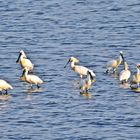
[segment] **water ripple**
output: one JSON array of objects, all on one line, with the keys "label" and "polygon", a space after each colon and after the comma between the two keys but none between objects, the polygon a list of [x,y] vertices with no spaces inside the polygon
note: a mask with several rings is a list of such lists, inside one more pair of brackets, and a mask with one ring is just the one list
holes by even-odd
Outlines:
[{"label": "water ripple", "polygon": [[[1,78],[6,80],[12,84],[14,89],[9,92],[9,96],[0,96],[0,130],[1,134],[0,139],[6,140],[11,139],[32,139],[36,140],[41,139],[48,139],[52,140],[65,139],[78,139],[114,140],[123,139],[132,140],[130,139],[139,140],[140,135],[139,122],[140,97],[139,93],[135,93],[128,88],[121,87],[118,79],[118,75],[105,75],[105,66],[106,62],[112,59],[117,59],[120,50],[124,51],[126,58],[129,63],[132,73],[136,73],[135,65],[139,63],[140,45],[139,36],[140,28],[139,15],[139,0],[129,1],[98,0],[73,0],[69,1],[59,0],[54,0],[48,1],[40,0],[36,1],[32,0],[28,0],[21,1],[15,0],[14,2],[6,1],[0,1],[0,40],[1,46],[0,57],[1,61],[0,66],[0,74]],[[96,73],[96,82],[90,90],[88,94],[80,94],[78,87],[76,83],[78,79],[76,74],[71,69],[68,65],[66,69],[63,68],[70,56],[75,56],[80,60],[79,65],[83,65],[88,67]],[[16,62],[20,49],[24,50],[35,65],[34,74],[36,74],[44,80],[44,83],[40,89],[30,89],[28,85],[23,82],[21,82],[19,78],[22,74],[20,66]],[[123,66],[119,66],[118,73],[122,70]]]}]

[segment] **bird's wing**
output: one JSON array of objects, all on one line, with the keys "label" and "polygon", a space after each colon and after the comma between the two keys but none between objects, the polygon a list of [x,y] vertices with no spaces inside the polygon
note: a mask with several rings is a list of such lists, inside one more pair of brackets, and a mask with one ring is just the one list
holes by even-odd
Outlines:
[{"label": "bird's wing", "polygon": [[75,65],[75,72],[76,72],[83,75],[87,75],[87,72],[89,69],[83,66],[81,66],[77,65],[76,67]]},{"label": "bird's wing", "polygon": [[28,79],[30,82],[36,84],[40,84],[44,82],[38,77],[39,76],[34,75],[28,75]]},{"label": "bird's wing", "polygon": [[24,59],[24,61],[22,63],[23,66],[26,67],[33,67],[34,66],[30,60],[28,59]]},{"label": "bird's wing", "polygon": [[121,71],[119,79],[120,79],[120,81],[127,79],[130,77],[131,73],[129,70],[124,70],[122,71]]},{"label": "bird's wing", "polygon": [[13,89],[13,87],[8,83],[4,80],[0,79],[0,86],[5,89]]},{"label": "bird's wing", "polygon": [[116,67],[117,63],[117,61],[116,60],[112,60],[108,62],[107,63],[106,67],[108,68],[112,68]]}]

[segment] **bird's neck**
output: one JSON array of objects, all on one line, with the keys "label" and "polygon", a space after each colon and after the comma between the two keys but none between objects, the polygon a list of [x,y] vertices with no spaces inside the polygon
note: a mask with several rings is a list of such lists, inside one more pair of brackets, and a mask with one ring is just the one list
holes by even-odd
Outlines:
[{"label": "bird's neck", "polygon": [[28,71],[25,71],[24,75],[25,77],[26,78],[28,74]]},{"label": "bird's neck", "polygon": [[119,56],[119,58],[117,62],[118,62],[118,65],[120,65],[122,61],[122,56]]},{"label": "bird's neck", "polygon": [[128,70],[128,66],[127,62],[124,62],[124,70]]},{"label": "bird's neck", "polygon": [[24,58],[23,54],[22,56],[21,54],[20,60],[22,61]]},{"label": "bird's neck", "polygon": [[21,60],[26,59],[27,59],[26,55],[24,54],[22,54],[20,58]]},{"label": "bird's neck", "polygon": [[140,74],[140,71],[138,67],[137,70],[137,74]]},{"label": "bird's neck", "polygon": [[75,66],[75,62],[71,62],[71,68],[73,69]]}]

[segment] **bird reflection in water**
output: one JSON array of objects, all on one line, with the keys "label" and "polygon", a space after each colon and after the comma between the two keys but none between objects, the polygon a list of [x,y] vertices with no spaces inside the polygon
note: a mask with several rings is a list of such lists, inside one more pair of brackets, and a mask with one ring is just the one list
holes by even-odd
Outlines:
[{"label": "bird reflection in water", "polygon": [[80,80],[77,80],[73,81],[73,84],[75,88],[79,89]]},{"label": "bird reflection in water", "polygon": [[80,96],[81,95],[86,98],[89,99],[93,98],[92,97],[92,94],[88,92],[80,92]]},{"label": "bird reflection in water", "polygon": [[107,75],[109,75],[114,78],[115,78],[115,79],[119,77],[119,74],[116,70],[114,73],[110,73]]},{"label": "bird reflection in water", "polygon": [[121,88],[128,89],[130,88],[130,84],[128,83],[121,83],[120,86]]},{"label": "bird reflection in water", "polygon": [[43,89],[41,88],[32,88],[32,87],[26,90],[26,92],[30,94],[33,93],[43,92]]},{"label": "bird reflection in water", "polygon": [[0,94],[0,101],[7,100],[9,100],[11,97],[11,95],[9,94]]},{"label": "bird reflection in water", "polygon": [[136,83],[134,86],[134,84],[130,86],[131,90],[135,92],[139,92],[138,93],[140,92],[140,87],[138,87]]}]

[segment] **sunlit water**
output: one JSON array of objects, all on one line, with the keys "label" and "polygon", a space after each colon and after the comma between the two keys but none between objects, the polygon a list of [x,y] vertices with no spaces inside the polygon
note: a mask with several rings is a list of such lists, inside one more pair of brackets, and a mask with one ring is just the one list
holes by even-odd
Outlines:
[{"label": "sunlit water", "polygon": [[[135,64],[140,63],[140,4],[139,0],[122,0],[118,1],[112,0],[39,0],[17,0],[0,1],[0,78],[8,81],[15,88],[9,92],[9,96],[0,98],[0,139],[4,140],[11,139],[18,140],[22,139],[45,140],[60,140],[64,139],[77,140],[85,139],[98,140],[140,140],[140,94],[130,90],[128,85],[124,86],[120,85],[118,80],[118,76],[112,75],[106,75],[104,67],[106,62],[113,58],[118,58],[120,50],[124,51],[126,59],[132,72],[136,72]],[[69,66],[64,70],[64,66],[70,56],[75,56],[80,60],[80,64],[88,67],[96,73],[96,80],[88,94],[80,94],[76,84],[79,77],[71,70]],[[44,82],[40,89],[32,89],[25,83],[19,80],[22,73],[20,66],[16,62],[20,49],[24,50],[35,65],[34,73],[42,78]],[[118,70],[122,70],[122,65]]]}]

